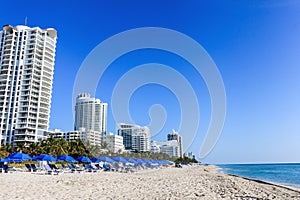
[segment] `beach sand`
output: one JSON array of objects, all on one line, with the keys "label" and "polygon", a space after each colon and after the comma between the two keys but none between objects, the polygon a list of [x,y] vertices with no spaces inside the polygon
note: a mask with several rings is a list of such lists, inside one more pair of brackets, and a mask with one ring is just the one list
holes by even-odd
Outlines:
[{"label": "beach sand", "polygon": [[213,166],[202,166],[200,167],[168,168],[163,169],[145,170],[134,173],[101,172],[97,173],[65,173],[61,175],[42,175],[38,173],[20,172],[4,174],[0,174],[0,199],[209,199],[207,200],[219,199],[300,199],[300,191],[269,184],[261,183],[239,177],[224,174],[217,172],[217,167]]}]

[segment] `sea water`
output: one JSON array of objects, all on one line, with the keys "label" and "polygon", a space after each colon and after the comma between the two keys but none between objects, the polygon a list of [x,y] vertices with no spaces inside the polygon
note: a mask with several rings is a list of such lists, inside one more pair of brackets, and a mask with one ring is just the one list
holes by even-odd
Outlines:
[{"label": "sea water", "polygon": [[236,175],[252,179],[255,179],[273,183],[300,188],[300,163],[286,163],[282,164],[228,164],[218,165],[223,173]]}]

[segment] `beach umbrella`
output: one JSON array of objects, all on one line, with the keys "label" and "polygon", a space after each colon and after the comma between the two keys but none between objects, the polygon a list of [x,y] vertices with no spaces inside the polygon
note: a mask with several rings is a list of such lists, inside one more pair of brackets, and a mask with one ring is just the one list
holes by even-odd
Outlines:
[{"label": "beach umbrella", "polygon": [[33,158],[28,155],[29,154],[22,153],[16,152],[18,153],[13,153],[8,156],[7,158],[9,158],[10,162],[21,162],[25,161],[30,160]]},{"label": "beach umbrella", "polygon": [[111,163],[116,162],[114,160],[108,157],[105,156],[101,156],[97,158],[97,162],[103,161],[101,162],[107,162]]},{"label": "beach umbrella", "polygon": [[127,160],[119,156],[115,156],[110,158],[117,162],[125,163],[129,162]]},{"label": "beach umbrella", "polygon": [[168,160],[163,160],[163,164],[167,164],[170,165],[174,164],[174,163]]},{"label": "beach umbrella", "polygon": [[95,157],[94,157],[90,159],[92,162],[93,163],[99,163],[101,161],[97,161],[99,160]]},{"label": "beach umbrella", "polygon": [[35,161],[43,161],[56,162],[54,161],[58,160],[50,155],[45,154],[41,154],[41,155],[33,157],[32,160]]},{"label": "beach umbrella", "polygon": [[77,163],[77,159],[76,161],[73,157],[66,155],[60,155],[62,156],[58,156],[57,159],[58,160],[62,161],[69,162]]},{"label": "beach umbrella", "polygon": [[8,158],[0,158],[0,162],[10,162],[10,159]]},{"label": "beach umbrella", "polygon": [[137,164],[139,163],[135,160],[131,158],[123,158],[126,160],[131,163],[136,164]]},{"label": "beach umbrella", "polygon": [[84,156],[81,156],[77,158],[77,161],[79,161],[87,163],[91,163],[92,162],[89,158]]},{"label": "beach umbrella", "polygon": [[136,158],[134,159],[137,163],[138,164],[144,164],[144,161],[140,159]]}]

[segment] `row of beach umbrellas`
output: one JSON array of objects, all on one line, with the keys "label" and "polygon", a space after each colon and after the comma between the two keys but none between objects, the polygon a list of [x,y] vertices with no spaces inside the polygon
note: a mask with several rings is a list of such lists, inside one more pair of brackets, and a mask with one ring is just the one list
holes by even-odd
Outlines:
[{"label": "row of beach umbrellas", "polygon": [[119,156],[107,157],[105,156],[95,157],[91,159],[87,157],[83,156],[81,156],[76,159],[70,156],[66,155],[59,156],[55,158],[55,157],[46,154],[42,154],[38,156],[32,157],[27,154],[16,152],[18,153],[13,153],[8,156],[8,157],[4,159],[0,158],[0,162],[22,162],[30,160],[35,161],[49,161],[51,162],[62,161],[74,163],[80,162],[91,163],[96,163],[105,162],[112,163],[116,162],[125,163],[130,163],[138,165],[139,164],[147,164],[156,165],[169,164],[167,165],[173,164],[173,162],[166,160],[150,160],[134,158],[124,158]]}]

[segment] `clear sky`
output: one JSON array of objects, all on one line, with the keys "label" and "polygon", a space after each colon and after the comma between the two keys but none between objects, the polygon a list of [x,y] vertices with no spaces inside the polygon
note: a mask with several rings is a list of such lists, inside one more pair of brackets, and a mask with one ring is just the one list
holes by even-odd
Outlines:
[{"label": "clear sky", "polygon": [[[27,15],[27,26],[38,26],[42,28],[55,27],[58,31],[58,38],[55,68],[50,128],[59,128],[66,131],[73,129],[73,114],[72,99],[73,85],[77,72],[88,53],[102,41],[115,34],[129,29],[143,27],[162,27],[176,30],[189,36],[202,45],[210,55],[218,67],[223,79],[226,90],[227,102],[227,116],[222,134],[213,151],[202,161],[216,163],[300,162],[300,28],[300,1],[288,0],[280,2],[275,0],[257,1],[189,1],[161,0],[141,1],[109,0],[61,1],[53,0],[48,2],[38,1],[5,1],[1,3],[0,24],[22,25]],[[106,71],[99,83],[96,96],[109,104],[113,87],[122,74],[135,66],[151,62],[161,63],[172,67],[185,76],[194,86],[195,91],[200,103],[201,118],[199,131],[189,151],[198,152],[210,119],[210,101],[208,91],[201,77],[195,73],[189,63],[173,54],[157,50],[142,50],[127,54],[116,60]],[[166,88],[156,85],[146,85],[135,92],[130,102],[130,113],[137,124],[145,125],[149,123],[148,109],[154,104],[163,104],[168,116],[165,127],[153,139],[163,140],[172,128],[178,129],[180,121],[180,110],[178,102],[173,94]],[[115,123],[109,108],[108,121],[108,130],[115,133]]]}]

